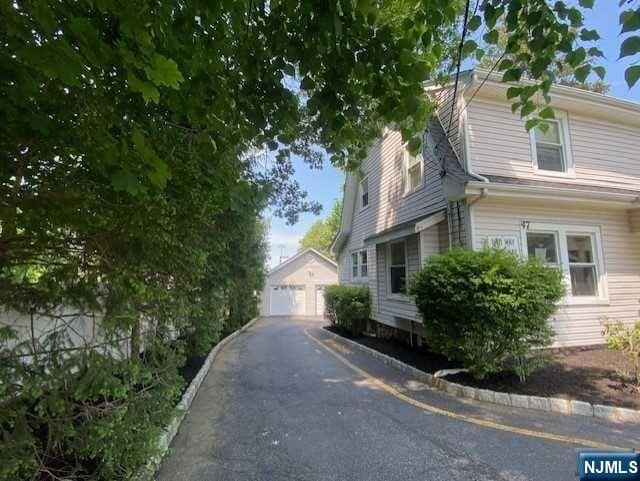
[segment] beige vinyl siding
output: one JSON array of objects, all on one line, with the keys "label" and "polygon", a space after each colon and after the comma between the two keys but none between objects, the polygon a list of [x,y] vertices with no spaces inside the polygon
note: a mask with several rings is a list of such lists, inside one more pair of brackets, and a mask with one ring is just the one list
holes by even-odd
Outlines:
[{"label": "beige vinyl siding", "polygon": [[[368,175],[369,205],[361,210],[359,193],[355,204],[351,229],[348,240],[341,249],[338,258],[340,283],[351,283],[350,264],[350,253],[364,248],[364,239],[398,225],[446,208],[440,177],[440,164],[430,156],[425,157],[423,169],[423,186],[408,194],[405,193],[403,169],[404,161],[404,144],[399,132],[388,130],[384,137],[373,144],[366,159],[362,162],[361,175]],[[379,247],[372,245],[368,247],[369,270],[368,281],[371,296],[372,316],[375,320],[394,326],[398,326],[396,318],[416,319],[416,309],[412,302],[399,302],[379,295],[380,289],[379,282],[386,282],[385,269],[377,263],[381,261]],[[416,236],[415,271],[419,266],[419,237]]]},{"label": "beige vinyl siding", "polygon": [[[376,251],[378,270],[376,309],[372,313],[375,320],[389,325],[401,327],[402,320],[411,320],[421,322],[421,318],[413,301],[409,296],[401,298],[390,296],[388,278],[388,244],[378,244]],[[418,234],[414,234],[405,238],[406,243],[407,261],[407,282],[409,286],[413,277],[418,271],[421,265],[420,258],[420,238]]]},{"label": "beige vinyl siding", "polygon": [[567,117],[570,147],[575,168],[575,178],[541,175],[534,172],[530,136],[519,116],[511,113],[509,102],[498,102],[477,97],[467,106],[468,139],[472,170],[480,174],[513,177],[600,186],[640,190],[640,127],[621,125],[569,113]]},{"label": "beige vinyl siding", "polygon": [[637,237],[640,243],[640,236],[637,235],[640,234],[640,208],[629,210],[629,218],[631,230],[632,234],[633,232]]},{"label": "beige vinyl siding", "polygon": [[[453,95],[454,90],[453,86],[449,86],[436,92],[433,96],[437,104],[436,114],[440,120],[445,133],[447,133],[451,144],[459,159],[463,159],[463,148],[462,137],[460,133],[462,130],[462,116],[459,115],[459,103],[461,99],[461,92],[465,87],[459,83],[457,98],[455,101]],[[451,111],[453,108],[453,117],[451,117]]]},{"label": "beige vinyl siding", "polygon": [[420,261],[422,266],[429,256],[438,254],[442,251],[440,243],[440,231],[444,229],[446,233],[447,226],[446,221],[444,221],[420,232]]},{"label": "beige vinyl siding", "polygon": [[570,225],[599,226],[601,234],[603,257],[608,293],[608,305],[561,305],[551,322],[556,334],[556,346],[562,346],[596,344],[603,343],[601,318],[605,317],[614,320],[620,320],[631,323],[640,319],[640,243],[638,237],[630,234],[628,211],[622,210],[599,210],[594,208],[582,209],[569,204],[561,205],[537,202],[525,204],[512,201],[499,201],[488,198],[476,204],[473,209],[474,241],[474,248],[480,248],[489,235],[516,235],[520,252],[523,251],[521,232],[521,221],[526,220],[531,222]]}]

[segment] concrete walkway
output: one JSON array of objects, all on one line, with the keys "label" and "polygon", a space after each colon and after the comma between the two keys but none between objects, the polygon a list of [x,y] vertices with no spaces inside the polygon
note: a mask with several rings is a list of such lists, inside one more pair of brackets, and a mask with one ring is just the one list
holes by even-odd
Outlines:
[{"label": "concrete walkway", "polygon": [[[272,481],[297,480],[316,481],[508,480],[563,481],[575,480],[577,445],[482,426],[420,409],[417,405],[422,404],[512,427],[517,431],[528,430],[590,440],[622,447],[640,447],[640,426],[609,424],[594,418],[570,417],[456,399],[430,389],[392,368],[329,337],[319,321],[269,318],[262,320],[223,349],[205,380],[159,472],[158,481],[243,480]],[[361,369],[419,403],[412,404],[391,394],[370,379],[366,381],[356,369]],[[339,354],[342,360],[323,347]]]}]

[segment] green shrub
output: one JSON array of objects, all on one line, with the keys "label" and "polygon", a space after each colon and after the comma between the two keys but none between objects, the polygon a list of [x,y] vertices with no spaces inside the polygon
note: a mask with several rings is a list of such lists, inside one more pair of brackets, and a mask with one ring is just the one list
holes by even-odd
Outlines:
[{"label": "green shrub", "polygon": [[453,360],[459,361],[478,378],[509,367],[517,372],[523,381],[531,368],[528,362],[532,348],[543,347],[550,344],[553,334],[548,322],[564,292],[561,271],[544,265],[537,259],[523,260],[503,250],[488,249],[481,251],[454,249],[444,254],[430,257],[413,281],[410,291],[424,319],[426,340],[431,348]]},{"label": "green shrub", "polygon": [[179,363],[173,353],[165,349],[161,352],[150,353],[140,360],[118,359],[91,350],[63,355],[52,355],[26,365],[15,358],[2,358],[0,365],[0,480],[12,480],[69,479],[107,481],[130,479],[157,451],[156,441],[158,436],[175,413],[175,405],[183,383],[175,367]]},{"label": "green shrub", "polygon": [[347,285],[333,285],[327,287],[324,292],[325,300],[325,314],[332,324],[354,336],[359,336],[365,329],[370,314],[369,292],[367,286]]},{"label": "green shrub", "polygon": [[625,374],[631,376],[637,389],[640,390],[640,321],[636,322],[635,325],[628,325],[620,321],[614,323],[605,322],[604,335],[607,346],[611,349],[622,351],[631,362],[633,371]]}]

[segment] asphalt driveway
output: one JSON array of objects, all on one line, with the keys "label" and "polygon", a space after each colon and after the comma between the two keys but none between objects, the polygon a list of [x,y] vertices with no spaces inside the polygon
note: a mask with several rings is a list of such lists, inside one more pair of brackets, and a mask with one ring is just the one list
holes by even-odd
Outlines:
[{"label": "asphalt driveway", "polygon": [[[565,439],[581,439],[623,447],[640,447],[640,426],[611,424],[592,418],[570,417],[456,399],[432,390],[383,363],[330,338],[318,320],[263,319],[222,349],[202,385],[158,474],[158,481],[242,481],[246,480],[267,481],[302,480],[311,481],[513,480],[557,481],[576,480],[576,443],[543,438],[545,433]],[[496,429],[438,413],[438,409],[473,419],[490,421],[507,429]],[[404,395],[404,400],[365,378],[360,369]],[[540,433],[543,437],[524,435],[525,430]],[[421,405],[432,406],[436,412],[420,409]]]}]

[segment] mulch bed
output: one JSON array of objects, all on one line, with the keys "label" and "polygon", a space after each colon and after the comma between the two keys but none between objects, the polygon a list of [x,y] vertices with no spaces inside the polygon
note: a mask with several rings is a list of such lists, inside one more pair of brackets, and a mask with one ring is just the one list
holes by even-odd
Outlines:
[{"label": "mulch bed", "polygon": [[[640,393],[620,376],[619,371],[631,370],[631,363],[621,353],[597,346],[588,348],[576,348],[549,351],[550,362],[530,375],[525,384],[521,383],[515,374],[509,372],[497,373],[479,381],[466,373],[446,376],[448,381],[470,386],[497,391],[539,396],[581,400],[592,403],[640,409]],[[461,366],[433,353],[424,347],[411,347],[400,341],[393,339],[389,340],[366,336],[352,338],[352,340],[409,364],[428,373],[434,373],[441,369],[456,368]],[[343,335],[339,330],[329,329],[334,332]]]}]

